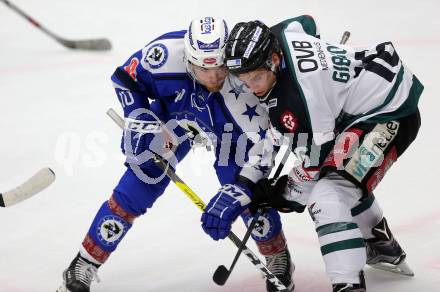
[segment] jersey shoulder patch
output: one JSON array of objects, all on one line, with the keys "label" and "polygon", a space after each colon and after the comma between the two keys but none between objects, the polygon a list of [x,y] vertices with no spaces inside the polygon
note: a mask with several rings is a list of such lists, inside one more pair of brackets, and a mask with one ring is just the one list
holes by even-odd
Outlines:
[{"label": "jersey shoulder patch", "polygon": [[168,48],[162,43],[155,43],[155,44],[151,46],[144,52],[143,51],[143,56],[142,60],[149,65],[150,69],[158,69],[163,66],[166,62],[168,58],[169,54]]},{"label": "jersey shoulder patch", "polygon": [[168,73],[170,74],[175,73],[185,73],[186,71],[184,60],[184,47],[183,36],[178,38],[175,37],[167,39],[166,34],[163,38],[159,38],[142,49],[142,53],[141,64],[144,69],[149,71],[153,74]]}]

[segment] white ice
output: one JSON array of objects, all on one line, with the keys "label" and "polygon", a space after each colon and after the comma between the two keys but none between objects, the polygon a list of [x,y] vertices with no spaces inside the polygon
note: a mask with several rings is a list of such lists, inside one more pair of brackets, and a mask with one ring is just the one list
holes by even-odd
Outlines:
[{"label": "white ice", "polygon": [[[425,90],[420,102],[423,124],[417,139],[400,161],[391,169],[376,193],[394,233],[408,254],[407,260],[416,273],[415,278],[407,278],[366,268],[368,292],[440,291],[440,203],[438,187],[440,158],[439,128],[440,84],[438,75],[440,43],[440,2],[436,0],[403,1],[395,0],[350,1],[346,0],[236,1],[187,1],[45,0],[35,1],[11,0],[51,30],[67,38],[109,37],[115,48],[107,53],[70,51],[62,47],[37,30],[4,5],[0,5],[0,190],[5,191],[20,183],[41,167],[50,166],[57,172],[57,180],[49,189],[18,205],[0,210],[0,292],[20,292],[55,291],[61,281],[61,273],[75,256],[92,219],[102,202],[108,199],[123,170],[123,158],[119,151],[120,131],[104,114],[109,106],[120,110],[109,79],[115,67],[123,62],[135,51],[160,34],[173,30],[185,29],[191,18],[207,15],[224,16],[231,24],[244,20],[260,19],[270,24],[302,14],[314,15],[324,39],[338,42],[343,31],[350,30],[352,34],[349,43],[357,46],[392,40],[399,54],[425,85]],[[225,287],[216,286],[210,278],[219,264],[229,265],[237,249],[228,241],[214,242],[203,233],[199,225],[200,212],[174,185],[170,185],[166,192],[146,215],[136,220],[135,224],[118,249],[99,271],[101,283],[93,285],[92,291],[118,292],[159,291],[201,292],[210,291],[264,292],[264,281],[246,258],[242,257]],[[288,214],[283,216],[284,228],[297,269],[294,276],[298,292],[326,292],[330,290],[313,225],[307,214]],[[218,183],[211,167],[212,157],[199,148],[178,167],[178,174],[206,201],[215,193]],[[240,222],[233,227],[236,233],[243,237],[244,229]],[[250,242],[249,247],[256,251],[255,245]]]}]

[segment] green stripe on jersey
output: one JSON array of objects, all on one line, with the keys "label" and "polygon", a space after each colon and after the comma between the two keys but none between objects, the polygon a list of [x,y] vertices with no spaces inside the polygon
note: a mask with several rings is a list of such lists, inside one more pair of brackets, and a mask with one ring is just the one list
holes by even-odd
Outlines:
[{"label": "green stripe on jersey", "polygon": [[[404,73],[404,66],[401,66],[393,86],[382,104],[371,110],[363,114],[348,116],[349,117],[338,125],[338,128],[342,128],[345,132],[347,126],[354,123],[356,124],[358,120],[365,116],[372,114],[379,111],[383,108],[389,104],[394,97],[398,89],[402,82]],[[394,119],[385,118],[384,120],[384,115],[380,114],[381,115],[373,116],[362,122],[371,123],[377,123],[386,122]]]},{"label": "green stripe on jersey", "polygon": [[359,248],[365,247],[364,240],[361,238],[355,238],[353,239],[352,239],[336,242],[322,246],[321,248],[321,252],[323,256],[330,253],[338,251],[346,250],[350,249]]},{"label": "green stripe on jersey", "polygon": [[395,81],[394,84],[389,93],[382,104],[375,108],[369,111],[365,114],[363,116],[372,114],[380,110],[390,103],[391,101],[394,97],[398,89],[402,82],[404,73],[404,68],[402,65],[398,73]]},{"label": "green stripe on jersey", "polygon": [[285,36],[285,31],[289,24],[296,22],[300,23],[305,33],[314,37],[319,37],[319,35],[316,35],[317,29],[314,19],[309,16],[303,15],[297,17],[288,19],[282,22],[283,28],[281,32],[281,36],[285,47],[288,52],[283,56],[287,59],[286,61],[291,65],[286,67],[288,67],[294,80],[296,84],[306,111],[306,115],[311,129],[311,120],[307,102],[303,91],[300,83],[296,75],[294,62],[292,58],[292,55],[290,51],[290,47],[288,42]]},{"label": "green stripe on jersey", "polygon": [[300,23],[305,33],[312,36],[317,37],[317,29],[316,24],[314,20],[311,16],[304,15],[288,19],[282,22],[284,25],[284,29],[288,27],[287,26],[293,22],[297,22]]},{"label": "green stripe on jersey", "polygon": [[396,120],[403,117],[408,116],[416,112],[418,105],[419,100],[422,93],[424,89],[424,87],[415,75],[413,75],[412,85],[409,92],[408,97],[402,105],[396,110],[392,112],[388,113],[380,114],[367,120],[380,123],[392,120]]},{"label": "green stripe on jersey", "polygon": [[302,88],[295,71],[295,66],[290,49],[289,44],[284,33],[285,27],[281,33],[281,36],[286,50],[288,51],[283,57],[287,59],[286,61],[290,64],[285,66],[290,70],[288,71],[290,71],[295,83],[299,93],[300,97],[301,100],[304,106],[308,124],[311,129],[311,120],[307,102]]},{"label": "green stripe on jersey", "polygon": [[317,228],[316,227],[316,231],[318,235],[318,237],[321,237],[328,234],[344,231],[348,230],[357,229],[358,227],[359,226],[355,223],[347,222],[336,222],[338,223],[333,223],[324,225]]},{"label": "green stripe on jersey", "polygon": [[360,204],[355,207],[351,209],[351,214],[353,217],[358,215],[370,208],[373,203],[375,199],[374,195],[372,194],[370,194],[367,198],[363,200]]}]

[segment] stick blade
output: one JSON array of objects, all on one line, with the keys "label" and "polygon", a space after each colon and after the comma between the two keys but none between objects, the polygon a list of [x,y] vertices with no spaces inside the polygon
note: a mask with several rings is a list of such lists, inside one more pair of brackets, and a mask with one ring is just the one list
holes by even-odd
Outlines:
[{"label": "stick blade", "polygon": [[56,176],[54,172],[49,168],[43,168],[35,174],[25,182],[19,186],[11,190],[4,193],[0,194],[0,207],[7,207],[15,204],[33,196],[46,188],[54,182]]},{"label": "stick blade", "polygon": [[75,49],[87,50],[104,51],[109,50],[113,47],[111,43],[108,39],[104,38],[103,38],[98,39],[76,40],[57,39],[63,45],[68,48]]},{"label": "stick blade", "polygon": [[223,265],[220,265],[216,270],[213,275],[213,281],[218,285],[223,286],[226,282],[229,276],[229,272],[227,268]]}]

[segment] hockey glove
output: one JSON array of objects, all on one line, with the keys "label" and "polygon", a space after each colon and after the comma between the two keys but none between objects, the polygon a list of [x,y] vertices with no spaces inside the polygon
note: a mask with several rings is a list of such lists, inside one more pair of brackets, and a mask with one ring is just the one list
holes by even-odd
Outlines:
[{"label": "hockey glove", "polygon": [[223,185],[215,196],[210,201],[201,217],[202,227],[205,232],[206,233],[215,240],[223,239],[227,237],[231,229],[231,225],[236,219],[248,206],[251,201],[250,189],[246,185],[239,183],[235,184],[229,184]]},{"label": "hockey glove", "polygon": [[289,179],[287,175],[284,175],[276,180],[267,178],[261,180],[257,183],[253,189],[253,197],[252,202],[249,208],[252,213],[255,213],[259,207],[270,207],[274,208],[280,212],[287,213],[293,212],[297,212],[301,213],[305,210],[305,206],[298,203],[299,202],[289,200],[285,198],[285,192],[289,189],[288,184]]}]

